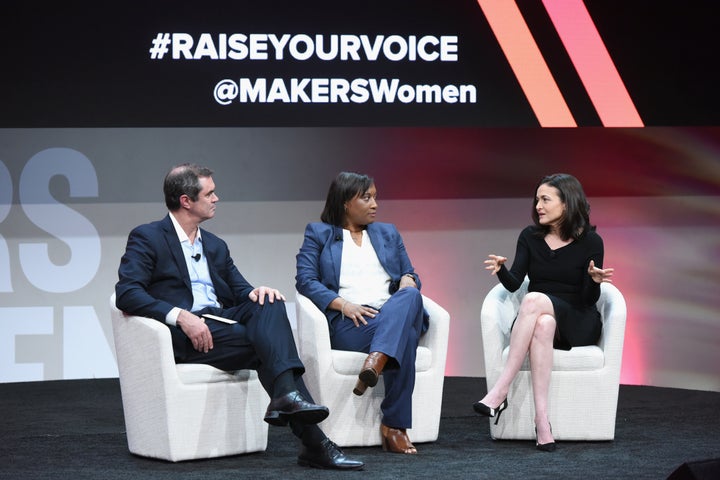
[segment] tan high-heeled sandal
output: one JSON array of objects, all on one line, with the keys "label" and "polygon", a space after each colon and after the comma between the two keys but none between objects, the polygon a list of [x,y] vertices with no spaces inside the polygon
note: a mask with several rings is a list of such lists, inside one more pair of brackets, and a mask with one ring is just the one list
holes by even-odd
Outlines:
[{"label": "tan high-heeled sandal", "polygon": [[410,454],[417,454],[417,450],[408,437],[405,429],[399,429],[388,427],[381,423],[381,428],[382,446],[383,450],[393,453]]}]

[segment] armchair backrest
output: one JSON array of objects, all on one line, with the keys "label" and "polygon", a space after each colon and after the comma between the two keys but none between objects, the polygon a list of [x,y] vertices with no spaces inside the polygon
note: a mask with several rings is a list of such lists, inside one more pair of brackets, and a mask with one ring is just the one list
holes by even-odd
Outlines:
[{"label": "armchair backrest", "polygon": [[[527,277],[521,286],[516,292],[509,292],[500,283],[493,287],[487,295],[483,303],[481,313],[481,322],[486,370],[494,368],[499,368],[503,350],[508,345],[511,325],[517,314],[521,300],[527,292],[529,281]],[[603,350],[606,363],[620,364],[622,355],[626,318],[626,304],[622,294],[612,283],[602,283],[601,288],[601,294],[597,304],[603,323],[603,330],[597,345]],[[492,376],[491,372],[486,372],[488,376]]]}]

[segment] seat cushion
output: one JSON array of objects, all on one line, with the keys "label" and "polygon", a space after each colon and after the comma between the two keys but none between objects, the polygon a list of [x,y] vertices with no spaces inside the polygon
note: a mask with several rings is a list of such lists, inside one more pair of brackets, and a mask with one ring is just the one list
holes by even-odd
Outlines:
[{"label": "seat cushion", "polygon": [[218,369],[209,365],[201,364],[178,364],[176,367],[181,383],[188,384],[214,383],[221,382],[232,382],[248,380],[254,372],[248,370],[241,370],[234,372],[229,372]]},{"label": "seat cushion", "polygon": [[[603,368],[605,364],[604,353],[598,346],[585,346],[581,347],[574,347],[568,351],[553,349],[553,371],[588,371],[597,370]],[[529,359],[527,356],[520,370],[530,370]],[[507,346],[503,351],[502,359],[504,364],[506,363],[509,350]]]},{"label": "seat cushion", "polygon": [[[332,350],[332,359],[334,368],[337,373],[345,375],[358,375],[365,359],[368,355],[360,352],[337,350]],[[426,371],[430,369],[432,358],[432,354],[429,348],[420,345],[417,350],[416,365],[416,372]]]}]

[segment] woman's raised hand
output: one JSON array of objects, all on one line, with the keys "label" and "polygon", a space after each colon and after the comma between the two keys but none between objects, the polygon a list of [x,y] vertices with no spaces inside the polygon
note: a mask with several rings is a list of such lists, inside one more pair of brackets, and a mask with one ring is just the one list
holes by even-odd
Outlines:
[{"label": "woman's raised hand", "polygon": [[611,277],[612,277],[614,272],[614,268],[610,268],[602,269],[596,267],[592,259],[589,264],[588,273],[591,277],[596,283],[600,283],[605,282],[612,283]]},{"label": "woman's raised hand", "polygon": [[499,271],[501,266],[507,261],[506,257],[494,255],[493,254],[488,255],[488,260],[485,260],[484,262],[486,266],[485,269],[491,271],[491,275],[495,275]]}]

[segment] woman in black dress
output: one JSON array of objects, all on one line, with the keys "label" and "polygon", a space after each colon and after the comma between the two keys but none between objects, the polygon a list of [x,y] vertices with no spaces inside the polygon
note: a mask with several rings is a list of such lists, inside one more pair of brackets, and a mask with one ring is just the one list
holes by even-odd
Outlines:
[{"label": "woman in black dress", "polygon": [[553,451],[555,446],[548,414],[548,394],[552,368],[553,348],[568,350],[573,347],[596,344],[601,332],[602,324],[596,303],[600,295],[600,282],[610,282],[614,270],[610,268],[603,269],[603,241],[589,221],[590,208],[581,185],[574,176],[560,173],[545,177],[538,184],[532,210],[533,225],[526,227],[520,234],[512,267],[508,270],[505,265],[506,257],[490,254],[485,267],[497,276],[508,291],[517,291],[527,274],[529,278],[528,292],[524,297],[512,328],[508,360],[497,382],[482,399],[474,404],[475,412],[491,417],[499,416],[508,404],[507,396],[511,383],[519,371],[526,356],[529,355],[535,408],[536,442],[537,448],[544,451]]}]

